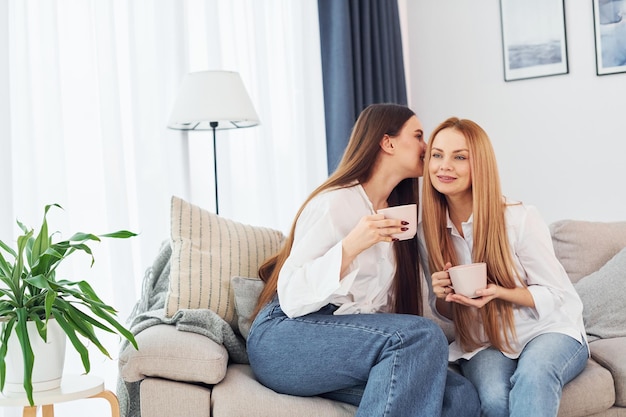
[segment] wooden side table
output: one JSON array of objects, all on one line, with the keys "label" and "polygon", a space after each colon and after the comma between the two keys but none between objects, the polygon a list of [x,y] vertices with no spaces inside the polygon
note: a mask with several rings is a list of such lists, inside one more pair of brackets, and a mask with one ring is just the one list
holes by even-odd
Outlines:
[{"label": "wooden side table", "polygon": [[57,403],[88,398],[102,398],[108,401],[111,407],[111,417],[120,417],[120,411],[118,399],[113,392],[104,389],[104,383],[102,378],[87,374],[85,375],[64,375],[60,387],[56,389],[36,392],[33,395],[35,406],[30,406],[25,393],[0,393],[0,406],[23,406],[23,417],[36,417],[38,405],[42,407],[42,417],[54,417],[54,404]]}]

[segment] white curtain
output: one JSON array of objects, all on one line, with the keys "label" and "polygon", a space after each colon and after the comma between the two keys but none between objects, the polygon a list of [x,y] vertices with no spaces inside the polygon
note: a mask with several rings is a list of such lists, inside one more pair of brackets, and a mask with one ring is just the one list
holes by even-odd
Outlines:
[{"label": "white curtain", "polygon": [[169,199],[173,193],[210,210],[214,210],[212,141],[210,132],[191,132],[187,138],[179,131],[166,129],[166,122],[180,82],[186,72],[214,69],[239,71],[262,121],[260,126],[234,131],[218,131],[217,144],[220,214],[241,222],[287,230],[296,211],[308,193],[326,177],[321,70],[315,0],[302,1],[208,0],[141,0],[125,1],[81,0],[35,1],[11,0],[4,5],[9,35],[1,46],[4,79],[0,80],[8,92],[3,97],[2,167],[4,194],[1,205],[0,239],[11,241],[16,233],[15,219],[37,228],[40,223],[44,204],[59,203],[65,210],[53,210],[50,215],[51,226],[67,233],[81,230],[99,233],[125,228],[141,233],[136,239],[98,244],[109,251],[98,257],[92,274],[108,269],[102,277],[124,291],[112,291],[115,304],[126,310],[136,299],[139,280],[169,232]]},{"label": "white curtain", "polygon": [[165,128],[181,79],[186,72],[214,69],[239,71],[262,122],[259,126],[235,131],[217,131],[217,148],[220,215],[248,224],[272,227],[286,232],[300,204],[312,189],[326,178],[326,166],[321,69],[316,0],[8,0],[0,3],[0,57],[0,170],[3,191],[0,206],[0,239],[11,244],[18,232],[15,220],[38,229],[45,204],[58,203],[65,209],[49,212],[49,228],[61,231],[64,238],[79,230],[99,234],[122,228],[141,233],[128,241],[106,240],[94,247],[96,262],[89,270],[89,258],[78,256],[67,271],[69,279],[86,278],[108,302],[117,307],[124,321],[139,296],[141,279],[169,233],[170,196],[177,195],[209,210],[214,211],[212,136],[210,132],[191,132],[186,138],[182,132]]}]

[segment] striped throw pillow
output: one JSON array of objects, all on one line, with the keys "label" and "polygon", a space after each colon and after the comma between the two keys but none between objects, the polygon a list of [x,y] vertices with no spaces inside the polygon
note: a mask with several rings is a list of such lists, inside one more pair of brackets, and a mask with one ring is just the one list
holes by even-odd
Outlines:
[{"label": "striped throw pillow", "polygon": [[179,309],[211,309],[236,329],[238,320],[236,316],[233,290],[231,286],[231,277],[236,276],[258,277],[258,269],[264,260],[279,250],[284,238],[282,232],[268,228],[246,225],[220,216],[189,203],[174,195],[171,200],[171,238],[172,248],[170,281],[166,304],[165,316],[172,317]]}]

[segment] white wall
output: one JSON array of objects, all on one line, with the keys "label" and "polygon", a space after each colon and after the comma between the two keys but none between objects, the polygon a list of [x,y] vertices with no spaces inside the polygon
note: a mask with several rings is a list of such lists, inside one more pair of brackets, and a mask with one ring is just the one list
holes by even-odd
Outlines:
[{"label": "white wall", "polygon": [[438,123],[451,116],[473,119],[487,131],[495,147],[505,195],[537,206],[547,222],[565,218],[601,221],[626,220],[626,73],[596,76],[592,1],[565,1],[569,74],[505,82],[503,71],[499,0],[477,2],[467,0],[421,1],[406,0],[401,9],[406,11],[407,57],[409,88],[409,104],[416,111],[429,134]]}]

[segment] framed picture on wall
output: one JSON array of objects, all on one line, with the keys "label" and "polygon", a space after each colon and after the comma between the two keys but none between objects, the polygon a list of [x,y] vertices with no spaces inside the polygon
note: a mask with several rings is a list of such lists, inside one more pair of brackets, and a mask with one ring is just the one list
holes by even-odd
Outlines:
[{"label": "framed picture on wall", "polygon": [[504,66],[504,80],[509,81],[563,74],[568,74],[568,64],[565,23],[564,0],[500,0],[501,24]]},{"label": "framed picture on wall", "polygon": [[602,75],[622,72],[626,72],[626,0],[593,0],[595,41],[596,55],[596,63],[597,75]]}]

